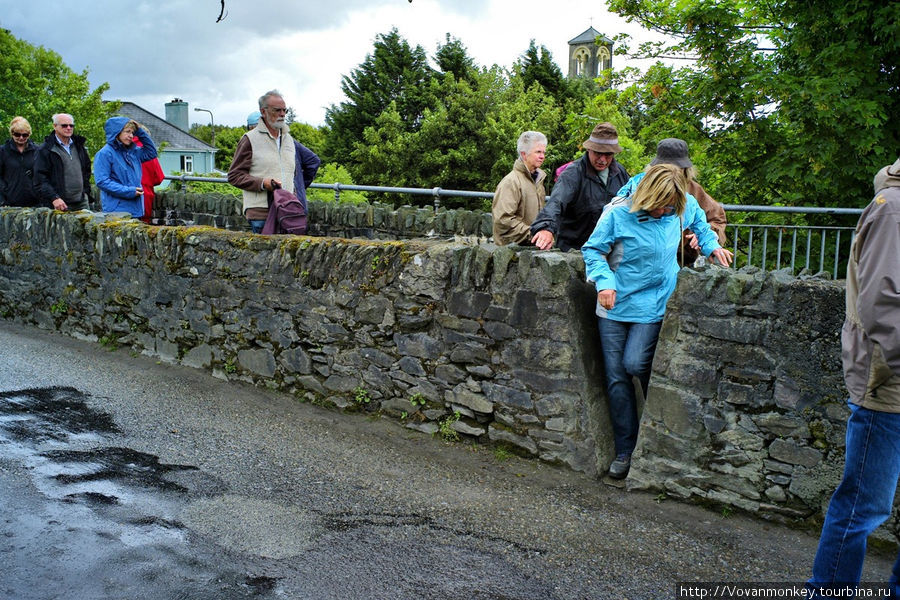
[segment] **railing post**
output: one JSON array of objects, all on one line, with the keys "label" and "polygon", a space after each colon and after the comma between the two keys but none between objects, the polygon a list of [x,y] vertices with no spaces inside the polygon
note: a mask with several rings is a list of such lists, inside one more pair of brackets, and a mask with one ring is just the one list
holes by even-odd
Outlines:
[{"label": "railing post", "polygon": [[432,191],[434,196],[434,201],[433,201],[435,213],[440,209],[440,197],[441,187],[434,187]]},{"label": "railing post", "polygon": [[341,183],[335,182],[333,186],[334,192],[334,199],[336,203],[340,203],[340,187]]}]

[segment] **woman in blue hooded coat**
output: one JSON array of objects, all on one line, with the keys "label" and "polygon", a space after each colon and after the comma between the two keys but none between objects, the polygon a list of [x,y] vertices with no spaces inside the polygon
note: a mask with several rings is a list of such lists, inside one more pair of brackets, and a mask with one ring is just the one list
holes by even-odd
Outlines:
[{"label": "woman in blue hooded coat", "polygon": [[[695,199],[687,193],[687,183],[681,168],[672,164],[658,164],[648,168],[633,194],[631,206],[618,205],[603,214],[582,250],[588,280],[594,282],[597,292],[598,322],[607,388],[608,406],[612,425],[616,456],[609,468],[609,476],[618,480],[628,475],[639,428],[636,397],[632,377],[638,377],[645,398],[648,391],[652,363],[668,299],[675,290],[679,269],[676,255],[681,243],[683,229],[689,229],[695,233],[703,254],[728,267],[732,260],[732,253],[722,248]],[[621,260],[614,265],[607,259],[616,244],[621,248]]]},{"label": "woman in blue hooded coat", "polygon": [[[155,145],[148,132],[133,120],[121,116],[109,118],[104,125],[107,143],[94,157],[94,175],[96,184],[100,190],[102,212],[127,212],[136,218],[142,217],[144,213],[142,178],[142,163],[157,157],[157,151]],[[138,147],[134,142],[134,138],[139,139],[143,147]]]}]

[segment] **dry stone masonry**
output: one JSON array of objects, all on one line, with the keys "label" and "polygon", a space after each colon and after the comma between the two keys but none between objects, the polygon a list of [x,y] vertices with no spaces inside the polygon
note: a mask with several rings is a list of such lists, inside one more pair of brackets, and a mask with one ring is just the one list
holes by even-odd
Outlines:
[{"label": "dry stone masonry", "polygon": [[[128,347],[169,362],[209,370],[217,377],[244,381],[293,394],[299,399],[394,418],[408,428],[427,433],[452,431],[469,440],[493,444],[598,477],[613,456],[600,367],[592,287],[585,283],[581,255],[444,239],[389,241],[262,235],[205,226],[151,227],[118,215],[60,213],[44,209],[0,208],[0,316],[114,347]],[[844,292],[842,283],[759,271],[709,268],[682,271],[664,323],[628,487],[811,525],[819,519],[841,474],[846,406],[840,366],[840,338]],[[415,223],[417,208],[402,219],[395,213],[383,220],[385,233],[398,223]],[[347,213],[336,212],[336,227],[348,227]],[[894,538],[896,520],[879,534]],[[371,218],[372,206],[352,209]]]}]

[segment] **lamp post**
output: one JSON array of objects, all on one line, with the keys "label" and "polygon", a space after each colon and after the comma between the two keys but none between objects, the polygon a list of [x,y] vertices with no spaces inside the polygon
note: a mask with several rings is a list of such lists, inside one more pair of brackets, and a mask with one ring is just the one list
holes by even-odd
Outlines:
[{"label": "lamp post", "polygon": [[215,148],[215,137],[214,120],[212,111],[202,108],[196,108],[195,106],[194,110],[199,111],[206,112],[210,114],[211,136],[211,141],[212,139],[211,145]]}]

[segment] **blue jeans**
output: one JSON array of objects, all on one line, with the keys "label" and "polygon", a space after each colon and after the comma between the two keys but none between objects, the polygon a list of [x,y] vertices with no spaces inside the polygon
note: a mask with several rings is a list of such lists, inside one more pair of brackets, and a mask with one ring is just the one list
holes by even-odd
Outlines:
[{"label": "blue jeans", "polygon": [[[874,411],[850,403],[851,413],[847,426],[845,464],[843,477],[829,504],[813,567],[813,574],[807,584],[807,588],[853,586],[860,582],[868,535],[891,515],[894,496],[900,474],[900,414]],[[890,585],[895,595],[900,594],[900,556],[890,576]]]},{"label": "blue jeans", "polygon": [[613,430],[616,455],[631,454],[635,448],[639,424],[637,406],[632,377],[638,377],[646,399],[653,358],[661,327],[661,322],[645,324],[614,321],[606,318],[599,318],[598,324],[607,385],[608,406]]},{"label": "blue jeans", "polygon": [[248,220],[251,228],[251,232],[256,233],[261,233],[266,221],[267,220]]}]

